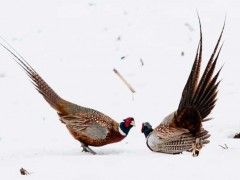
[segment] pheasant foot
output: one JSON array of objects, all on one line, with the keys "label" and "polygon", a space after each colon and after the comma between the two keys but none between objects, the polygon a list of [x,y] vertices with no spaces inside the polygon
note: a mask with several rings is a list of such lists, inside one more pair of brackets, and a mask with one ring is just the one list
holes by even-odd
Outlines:
[{"label": "pheasant foot", "polygon": [[83,148],[82,152],[88,152],[94,155],[98,154],[92,150],[92,149],[88,147],[89,146],[81,142],[81,147]]},{"label": "pheasant foot", "polygon": [[192,149],[191,147],[192,155],[193,157],[197,157],[198,156],[200,151],[203,146],[203,143],[202,142],[198,137],[195,142],[195,143],[192,144]]}]

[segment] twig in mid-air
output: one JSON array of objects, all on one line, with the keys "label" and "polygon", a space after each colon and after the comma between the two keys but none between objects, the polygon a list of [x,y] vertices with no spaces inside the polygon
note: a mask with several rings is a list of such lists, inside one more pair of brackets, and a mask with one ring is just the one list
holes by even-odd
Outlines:
[{"label": "twig in mid-air", "polygon": [[115,68],[113,70],[118,76],[125,84],[130,90],[132,93],[136,93],[136,92],[133,88],[124,78]]}]

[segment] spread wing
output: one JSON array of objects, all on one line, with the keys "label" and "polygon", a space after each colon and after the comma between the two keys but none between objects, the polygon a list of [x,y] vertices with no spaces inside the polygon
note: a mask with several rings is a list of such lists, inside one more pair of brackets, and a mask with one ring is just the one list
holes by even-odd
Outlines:
[{"label": "spread wing", "polygon": [[81,134],[86,136],[92,139],[97,140],[105,139],[110,132],[110,131],[113,127],[116,122],[106,116],[101,114],[101,113],[96,112],[94,113],[77,113],[73,115],[61,116],[60,117],[61,121],[63,121],[69,129],[70,129],[76,133],[81,135]]},{"label": "spread wing", "polygon": [[195,112],[199,113],[202,119],[202,122],[208,116],[214,107],[217,100],[216,97],[218,92],[217,89],[220,82],[219,80],[217,83],[217,79],[222,68],[213,76],[214,70],[222,47],[222,45],[218,51],[218,49],[221,39],[223,31],[225,26],[225,21],[219,38],[212,54],[210,58],[202,76],[199,83],[198,82],[201,64],[202,58],[202,32],[200,19],[199,18],[200,32],[200,39],[195,59],[194,63],[192,67],[191,72],[188,79],[186,84],[183,90],[181,99],[178,107],[177,114],[178,115],[183,114],[186,108],[190,108],[195,110]]}]

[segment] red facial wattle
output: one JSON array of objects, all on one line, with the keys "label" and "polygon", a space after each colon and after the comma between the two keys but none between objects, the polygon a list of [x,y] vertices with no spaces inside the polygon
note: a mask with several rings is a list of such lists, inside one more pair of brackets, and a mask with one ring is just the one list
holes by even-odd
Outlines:
[{"label": "red facial wattle", "polygon": [[131,122],[131,120],[127,119],[124,124],[125,124],[125,127],[129,127]]},{"label": "red facial wattle", "polygon": [[142,132],[143,134],[144,127],[145,129],[144,123],[142,123],[141,133]]},{"label": "red facial wattle", "polygon": [[124,127],[129,127],[130,126],[132,121],[133,121],[133,118],[128,118],[123,121],[125,121],[124,125],[126,126]]}]

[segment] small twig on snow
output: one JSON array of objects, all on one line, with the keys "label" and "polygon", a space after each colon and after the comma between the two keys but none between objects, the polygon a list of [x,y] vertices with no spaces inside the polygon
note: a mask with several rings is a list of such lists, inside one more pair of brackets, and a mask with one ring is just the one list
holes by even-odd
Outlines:
[{"label": "small twig on snow", "polygon": [[224,146],[220,145],[218,145],[224,149],[228,149],[228,147],[225,143]]},{"label": "small twig on snow", "polygon": [[142,58],[140,58],[141,66],[144,66],[144,62],[143,62]]},{"label": "small twig on snow", "polygon": [[28,171],[23,168],[21,168],[20,171],[21,175],[26,175],[30,174]]}]

